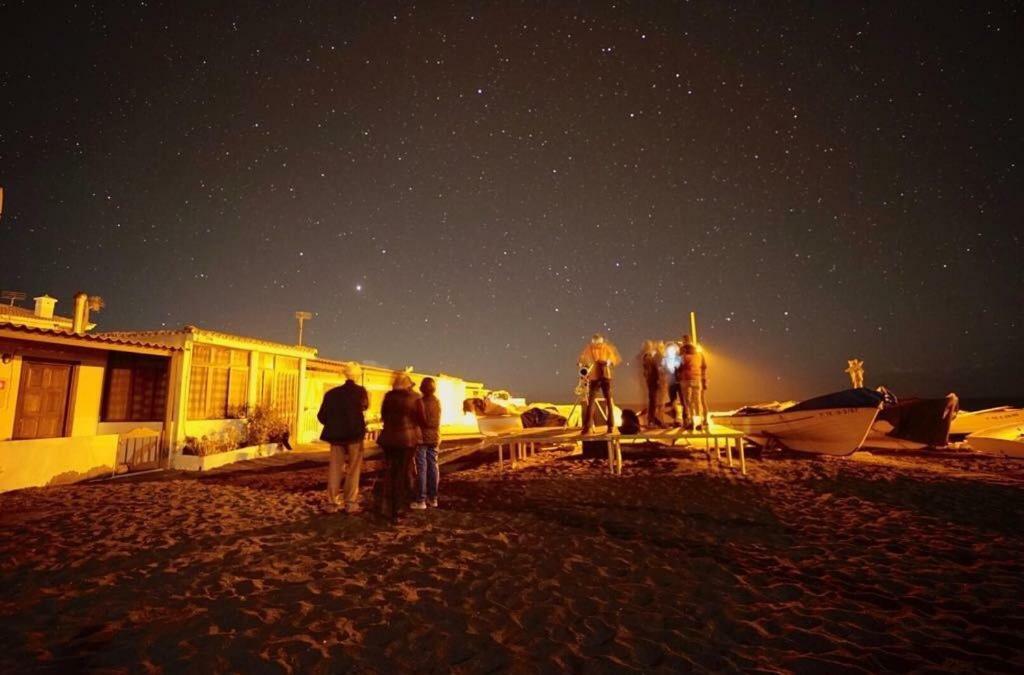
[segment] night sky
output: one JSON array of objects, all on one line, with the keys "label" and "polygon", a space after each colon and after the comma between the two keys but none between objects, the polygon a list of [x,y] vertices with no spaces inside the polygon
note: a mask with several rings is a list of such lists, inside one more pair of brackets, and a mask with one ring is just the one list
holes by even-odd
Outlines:
[{"label": "night sky", "polygon": [[1024,287],[1020,3],[857,3],[482,2],[461,4],[365,2],[0,2],[0,181],[7,193],[0,228],[0,287],[59,297],[58,313],[70,314],[71,295],[80,289],[105,297],[98,330],[199,326],[292,342],[297,309],[316,312],[306,337],[324,356],[464,375],[538,399],[569,400],[575,383],[575,357],[591,333],[602,330],[630,357],[645,338],[681,336],[694,309],[711,365],[710,403],[806,396],[844,388],[846,358],[864,358],[869,386],[887,384],[901,394],[1019,395],[1024,392]]}]

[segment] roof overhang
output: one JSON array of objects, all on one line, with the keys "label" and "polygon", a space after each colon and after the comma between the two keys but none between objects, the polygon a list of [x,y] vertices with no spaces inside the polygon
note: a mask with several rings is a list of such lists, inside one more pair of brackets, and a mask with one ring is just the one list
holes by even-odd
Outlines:
[{"label": "roof overhang", "polygon": [[115,352],[119,352],[168,357],[179,349],[161,345],[141,343],[86,334],[78,335],[70,333],[40,329],[10,324],[0,324],[0,339],[12,340],[37,344]]}]

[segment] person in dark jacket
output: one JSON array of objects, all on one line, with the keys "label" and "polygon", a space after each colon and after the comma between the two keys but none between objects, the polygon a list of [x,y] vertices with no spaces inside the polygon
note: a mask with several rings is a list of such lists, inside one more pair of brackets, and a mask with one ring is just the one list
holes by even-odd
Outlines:
[{"label": "person in dark jacket", "polygon": [[420,425],[422,438],[416,453],[416,464],[418,476],[418,500],[412,503],[411,508],[422,510],[429,506],[438,507],[438,485],[439,481],[438,460],[438,450],[440,439],[441,404],[436,395],[436,385],[433,378],[427,377],[420,383],[421,399],[421,414]]},{"label": "person in dark jacket", "polygon": [[395,375],[393,387],[385,396],[382,404],[381,415],[383,427],[377,442],[384,452],[386,465],[385,479],[382,486],[380,512],[396,523],[401,512],[407,508],[410,498],[410,471],[415,450],[422,440],[419,422],[422,418],[420,396],[413,389],[413,383],[408,373],[400,372]]},{"label": "person in dark jacket", "polygon": [[661,376],[663,352],[655,341],[647,339],[644,343],[639,360],[641,364],[643,381],[647,392],[647,400],[646,417],[647,427],[664,427],[659,416],[659,395],[661,387]]},{"label": "person in dark jacket", "polygon": [[[331,444],[327,488],[328,505],[332,508],[340,506],[350,513],[358,512],[359,482],[363,459],[366,428],[364,412],[369,406],[367,390],[355,382],[362,377],[359,364],[351,363],[345,366],[346,383],[325,393],[317,418],[324,425],[320,438]],[[344,481],[343,493],[338,493],[343,475]]]}]

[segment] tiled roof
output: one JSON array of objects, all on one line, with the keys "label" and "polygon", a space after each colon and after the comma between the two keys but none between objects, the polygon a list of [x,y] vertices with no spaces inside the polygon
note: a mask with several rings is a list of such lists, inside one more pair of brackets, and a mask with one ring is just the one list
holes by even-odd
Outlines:
[{"label": "tiled roof", "polygon": [[[311,367],[319,366],[326,370],[332,370],[339,371],[347,365],[354,363],[364,370],[378,371],[391,373],[404,371],[404,368],[394,368],[376,363],[371,363],[355,360],[343,361],[321,357],[319,356],[309,362]],[[416,374],[422,374],[417,372]]]},{"label": "tiled roof", "polygon": [[282,349],[305,352],[314,356],[317,350],[313,347],[287,344],[272,341],[202,328],[192,325],[187,325],[180,329],[145,330],[141,331],[116,331],[99,333],[103,335],[118,338],[156,338],[178,336],[189,334],[236,340]]},{"label": "tiled roof", "polygon": [[171,350],[178,350],[164,344],[130,339],[126,337],[119,337],[106,334],[89,333],[79,334],[69,331],[28,326],[21,324],[6,322],[0,322],[0,330],[6,330],[69,339],[80,340],[86,342],[127,346],[131,346],[150,349]]},{"label": "tiled roof", "polygon": [[15,305],[8,305],[0,304],[0,316],[10,316],[29,317],[44,320],[51,320],[59,322],[63,322],[72,323],[73,319],[57,315],[50,317],[38,317],[33,309],[26,308]]}]

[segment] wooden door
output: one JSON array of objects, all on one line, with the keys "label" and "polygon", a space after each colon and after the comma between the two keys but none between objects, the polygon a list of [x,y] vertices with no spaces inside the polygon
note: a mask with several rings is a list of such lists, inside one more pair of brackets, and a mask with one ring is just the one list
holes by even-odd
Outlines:
[{"label": "wooden door", "polygon": [[72,370],[72,364],[54,363],[24,360],[22,366],[22,373],[15,419],[14,439],[23,439],[60,437],[65,435],[66,418]]}]

